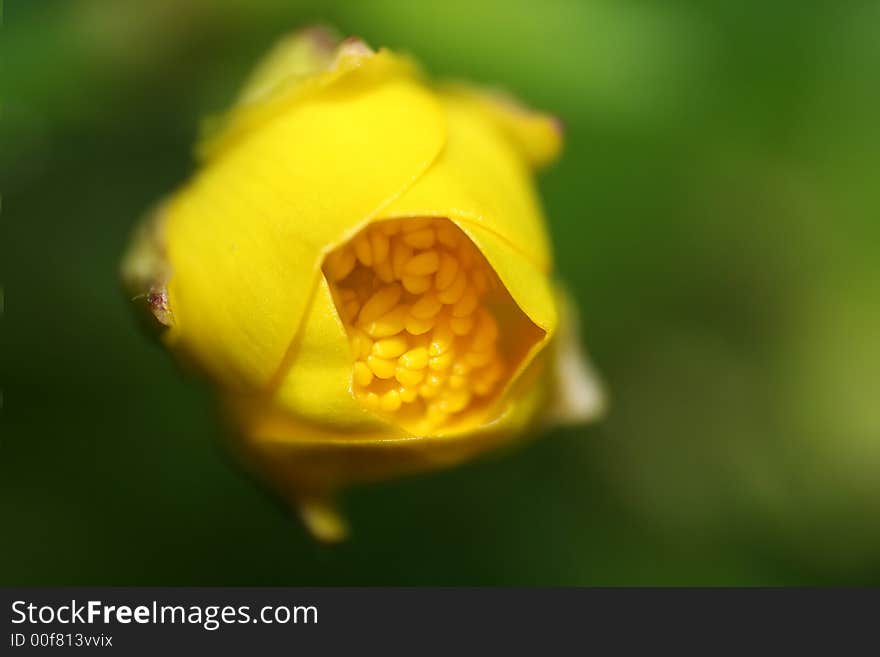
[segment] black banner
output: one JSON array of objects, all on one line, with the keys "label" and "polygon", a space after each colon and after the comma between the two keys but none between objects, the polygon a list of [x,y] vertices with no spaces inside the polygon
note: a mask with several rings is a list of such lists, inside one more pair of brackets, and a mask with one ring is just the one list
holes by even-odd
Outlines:
[{"label": "black banner", "polygon": [[113,652],[126,655],[189,654],[210,650],[220,654],[296,654],[332,654],[350,650],[399,654],[445,651],[455,654],[504,650],[540,654],[599,652],[615,654],[632,649],[691,648],[704,652],[727,647],[760,652],[770,648],[789,650],[798,645],[876,654],[879,644],[876,628],[880,591],[781,589],[422,589],[202,588],[81,588],[13,589],[0,589],[5,631],[0,652],[11,655],[60,650]]}]

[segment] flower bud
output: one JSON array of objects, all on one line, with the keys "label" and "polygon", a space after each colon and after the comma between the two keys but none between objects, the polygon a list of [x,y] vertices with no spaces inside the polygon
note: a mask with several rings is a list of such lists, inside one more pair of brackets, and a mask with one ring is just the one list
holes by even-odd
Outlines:
[{"label": "flower bud", "polygon": [[602,400],[566,328],[570,314],[552,279],[552,255],[532,177],[534,168],[552,160],[562,144],[558,120],[466,86],[435,88],[426,83],[409,60],[350,39],[336,45],[327,31],[312,29],[286,39],[261,63],[234,105],[199,146],[200,168],[189,182],[172,194],[141,228],[122,267],[126,283],[157,321],[163,343],[212,379],[235,426],[240,453],[300,509],[303,520],[320,539],[333,540],[344,534],[344,524],[331,506],[332,495],[344,485],[455,464],[512,439],[543,418],[584,420],[597,412]]}]

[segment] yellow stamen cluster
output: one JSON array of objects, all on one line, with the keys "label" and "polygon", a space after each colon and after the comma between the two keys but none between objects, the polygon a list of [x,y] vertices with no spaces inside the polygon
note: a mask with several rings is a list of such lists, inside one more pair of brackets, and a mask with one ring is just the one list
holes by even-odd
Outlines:
[{"label": "yellow stamen cluster", "polygon": [[395,416],[404,425],[438,428],[495,391],[506,367],[497,349],[498,325],[486,302],[491,292],[499,286],[496,275],[476,247],[452,222],[444,218],[409,218],[379,222],[367,227],[350,242],[329,255],[323,268],[351,342],[354,359],[353,390],[363,405],[371,410]]}]

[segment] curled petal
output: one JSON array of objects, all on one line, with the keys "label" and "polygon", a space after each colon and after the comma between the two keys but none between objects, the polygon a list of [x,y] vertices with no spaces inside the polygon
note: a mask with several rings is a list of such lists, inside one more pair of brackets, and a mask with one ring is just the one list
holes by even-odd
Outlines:
[{"label": "curled petal", "polygon": [[464,84],[457,84],[448,86],[448,93],[457,98],[460,102],[470,104],[474,110],[482,113],[493,122],[517,149],[526,161],[534,168],[544,167],[557,159],[563,146],[564,130],[562,122],[558,117],[534,110],[524,105],[511,95],[499,90],[481,88]]},{"label": "curled petal", "polygon": [[[262,121],[258,130],[243,131],[167,204],[165,227],[168,262],[172,272],[168,285],[168,299],[176,324],[165,334],[167,343],[188,353],[221,385],[249,389],[269,386],[287,366],[287,358],[320,275],[320,265],[326,251],[351,234],[409,186],[430,166],[445,141],[444,118],[436,99],[389,54],[378,53],[311,93],[308,99],[273,98],[270,104],[282,103],[284,111]],[[376,166],[376,153],[383,153],[382,166]]]}]

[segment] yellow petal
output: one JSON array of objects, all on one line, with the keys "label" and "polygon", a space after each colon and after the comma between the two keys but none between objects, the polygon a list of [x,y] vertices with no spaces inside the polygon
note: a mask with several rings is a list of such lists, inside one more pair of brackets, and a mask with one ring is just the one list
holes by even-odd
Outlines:
[{"label": "yellow petal", "polygon": [[[230,407],[236,409],[235,419],[243,429],[240,433],[246,451],[254,455],[282,489],[307,499],[314,490],[326,495],[347,484],[453,465],[511,440],[528,437],[528,429],[540,422],[583,422],[600,415],[604,407],[602,388],[585,360],[577,339],[576,318],[569,301],[559,293],[566,318],[554,342],[531,362],[504,398],[494,420],[477,425],[461,423],[432,436],[416,436],[386,433],[383,429],[356,435],[338,431],[334,427],[308,422],[290,416],[276,406],[230,399]],[[562,369],[580,369],[575,390],[565,388],[574,381]]]},{"label": "yellow petal", "polygon": [[295,336],[318,278],[323,254],[353,233],[422,174],[442,148],[445,137],[444,119],[436,100],[389,53],[378,53],[311,94],[307,100],[281,102],[276,112],[217,154],[190,183],[168,202],[165,226],[168,262],[172,271],[167,292],[176,323],[164,336],[168,343],[180,348],[224,385],[254,388],[282,378],[288,366],[285,356]]},{"label": "yellow petal", "polygon": [[426,437],[378,432],[353,435],[292,417],[274,405],[238,397],[229,399],[227,405],[238,425],[239,447],[255,467],[268,476],[283,496],[295,501],[327,499],[339,488],[353,483],[379,480],[387,477],[452,466],[512,440],[529,438],[527,430],[536,419],[541,408],[546,404],[549,387],[546,383],[549,376],[548,359],[542,356],[531,364],[508,396],[494,421],[466,429],[454,428],[435,436]]},{"label": "yellow petal", "polygon": [[462,104],[470,104],[473,109],[482,113],[491,120],[516,148],[530,165],[536,168],[545,166],[557,158],[562,148],[564,132],[561,121],[556,117],[527,107],[505,92],[463,84],[456,84],[447,86],[447,93],[456,97]]},{"label": "yellow petal", "polygon": [[[542,340],[535,342],[523,341],[532,347],[523,357],[521,368],[527,365],[552,337],[558,323],[556,299],[549,276],[551,256],[543,215],[537,200],[530,173],[522,163],[513,147],[502,137],[481,112],[475,112],[471,102],[452,96],[443,100],[447,114],[448,136],[446,148],[429,170],[417,183],[380,213],[383,218],[426,216],[447,217],[456,223],[485,256],[518,306],[533,323],[545,332]],[[447,294],[455,284],[437,295]]]},{"label": "yellow petal", "polygon": [[343,325],[339,318],[326,281],[321,276],[310,308],[306,315],[299,335],[291,350],[291,356],[285,376],[281,379],[275,392],[274,402],[303,421],[316,423],[342,431],[396,431],[362,408],[352,394],[353,355],[351,346]]},{"label": "yellow petal", "polygon": [[530,170],[525,165],[515,149],[498,131],[484,113],[474,110],[473,103],[456,96],[444,96],[443,105],[447,117],[448,137],[445,150],[421,179],[381,213],[382,217],[424,216],[447,217],[456,222],[467,233],[469,223],[493,233],[523,255],[540,271],[548,272],[551,264],[551,253],[543,215],[536,194]]}]

